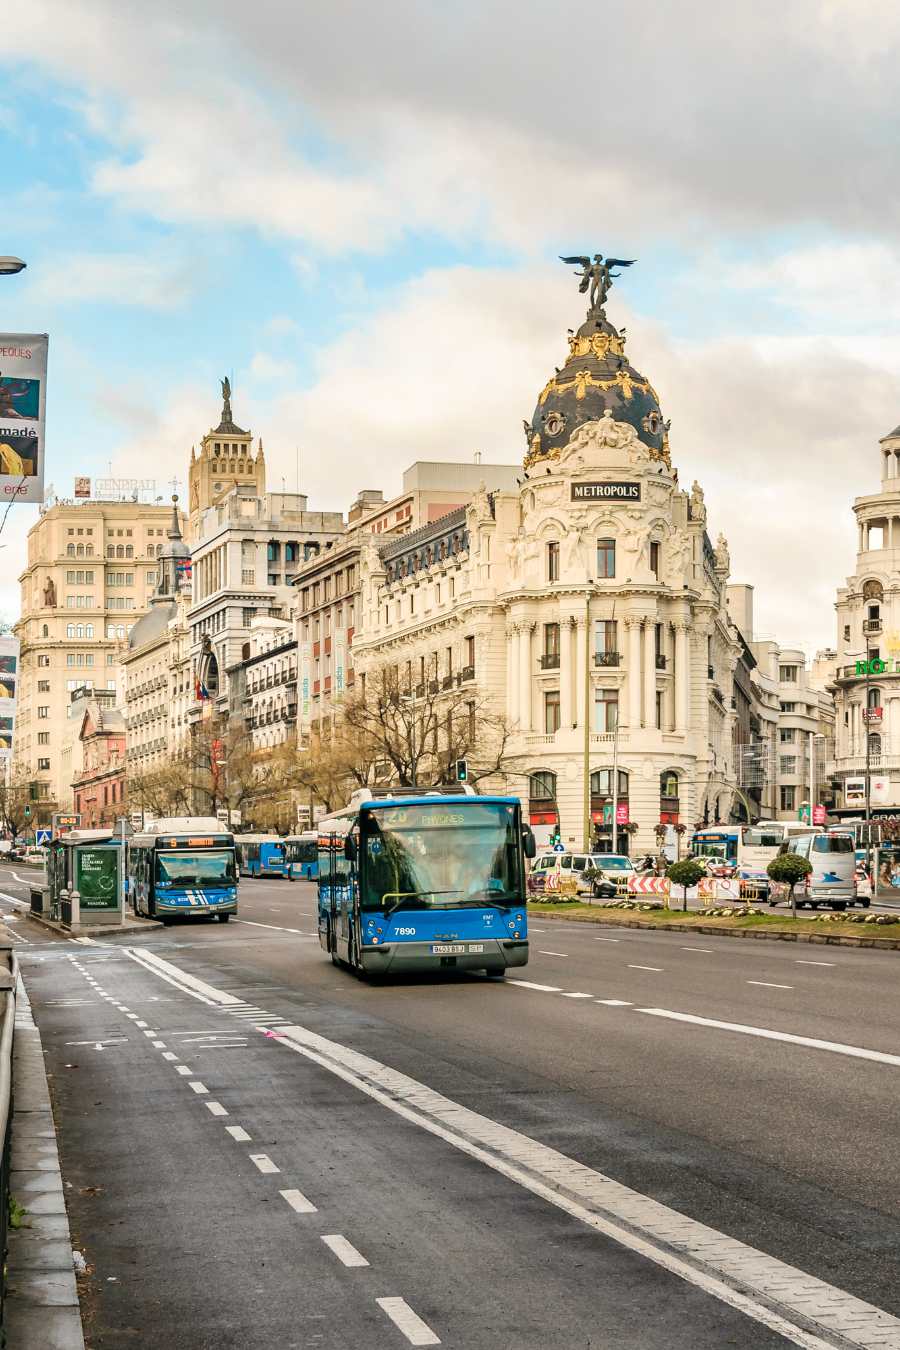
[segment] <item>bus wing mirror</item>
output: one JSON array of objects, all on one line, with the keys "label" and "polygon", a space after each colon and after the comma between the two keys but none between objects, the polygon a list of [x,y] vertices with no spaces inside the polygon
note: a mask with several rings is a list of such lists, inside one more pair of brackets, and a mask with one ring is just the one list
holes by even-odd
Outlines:
[{"label": "bus wing mirror", "polygon": [[535,858],[537,853],[535,836],[530,828],[526,827],[523,832],[523,847],[524,855],[527,859],[531,860]]},{"label": "bus wing mirror", "polygon": [[344,845],[344,857],[346,861],[355,862],[357,858],[357,850],[355,840],[349,833],[345,838]]}]

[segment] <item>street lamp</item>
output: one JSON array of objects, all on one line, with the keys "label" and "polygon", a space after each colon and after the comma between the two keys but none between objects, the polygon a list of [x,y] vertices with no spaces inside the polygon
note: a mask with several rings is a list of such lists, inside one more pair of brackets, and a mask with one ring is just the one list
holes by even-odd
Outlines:
[{"label": "street lamp", "polygon": [[0,256],[0,275],[11,275],[19,273],[25,269],[27,265],[23,260],[13,256]]},{"label": "street lamp", "polygon": [[870,866],[871,815],[871,767],[869,705],[871,682],[871,670],[870,649],[868,634],[864,632],[865,644],[863,652],[847,652],[846,657],[857,660],[860,656],[864,656],[864,698],[863,719],[865,739],[865,821],[866,843],[866,868],[868,873]]}]

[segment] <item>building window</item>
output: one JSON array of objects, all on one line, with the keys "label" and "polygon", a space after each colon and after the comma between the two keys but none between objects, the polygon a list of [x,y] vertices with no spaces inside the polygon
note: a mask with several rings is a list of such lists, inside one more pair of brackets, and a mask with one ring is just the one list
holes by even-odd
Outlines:
[{"label": "building window", "polygon": [[[592,772],[590,779],[590,792],[592,798],[611,798],[613,777],[611,769],[603,769]],[[627,771],[619,770],[618,775],[618,795],[620,799],[628,797],[629,783]]]},{"label": "building window", "polygon": [[529,797],[532,802],[556,800],[556,774],[550,771],[538,771],[530,776],[529,783]]},{"label": "building window", "polygon": [[49,719],[49,705],[39,705],[37,708],[37,715],[39,719]]},{"label": "building window", "polygon": [[552,666],[559,666],[560,642],[560,625],[556,622],[544,624],[543,629],[543,654],[545,658],[545,665]]},{"label": "building window", "polygon": [[614,689],[595,689],[595,730],[599,733],[610,733],[616,729],[618,714],[618,692]]},{"label": "building window", "polygon": [[796,791],[795,787],[791,786],[780,786],[780,809],[783,811],[791,811],[795,810]]},{"label": "building window", "polygon": [[656,579],[659,580],[660,550],[660,544],[655,541],[651,541],[649,550],[650,556],[650,569]]},{"label": "building window", "polygon": [[783,665],[779,667],[779,681],[782,683],[797,683],[798,675],[798,666],[794,665]]},{"label": "building window", "polygon": [[615,577],[615,541],[611,539],[602,539],[597,541],[597,579],[610,579]]},{"label": "building window", "polygon": [[793,728],[781,728],[779,735],[780,743],[785,744],[794,743],[796,738],[796,730]]},{"label": "building window", "polygon": [[882,740],[881,733],[870,733],[868,738],[869,744],[870,756],[880,755],[882,751]]},{"label": "building window", "polygon": [[66,633],[67,638],[72,639],[75,637],[75,624],[67,624]]},{"label": "building window", "polygon": [[796,772],[796,767],[797,761],[795,756],[783,755],[779,757],[779,772],[783,775],[794,775]]},{"label": "building window", "polygon": [[471,669],[475,668],[475,640],[474,636],[470,635],[465,637],[464,641],[465,645],[465,665]]},{"label": "building window", "polygon": [[797,706],[795,702],[780,702],[780,710],[783,712],[794,712]]},{"label": "building window", "polygon": [[45,731],[37,732],[37,741],[38,745],[49,745],[50,741],[50,733]]},{"label": "building window", "polygon": [[[607,658],[617,654],[617,620],[600,620],[595,623],[595,654],[601,658]],[[597,664],[613,664],[610,662],[602,660]]]},{"label": "building window", "polygon": [[657,690],[655,699],[656,703],[655,723],[656,729],[662,729],[663,709],[663,691]]},{"label": "building window", "polygon": [[43,654],[39,654],[37,660],[38,668],[49,667],[51,663],[49,655]]},{"label": "building window", "polygon": [[558,690],[544,692],[544,711],[545,733],[549,735],[555,734],[560,726],[560,694]]},{"label": "building window", "polygon": [[37,688],[38,692],[50,692],[50,680],[42,679],[37,681]]},{"label": "building window", "polygon": [[882,707],[882,697],[880,688],[876,687],[871,687],[867,692],[867,709],[876,709]]},{"label": "building window", "polygon": [[50,771],[50,758],[38,758],[37,763],[37,767],[39,771]]},{"label": "building window", "polygon": [[559,580],[560,549],[558,541],[551,541],[546,545],[547,565],[547,577],[549,582],[555,582]]}]

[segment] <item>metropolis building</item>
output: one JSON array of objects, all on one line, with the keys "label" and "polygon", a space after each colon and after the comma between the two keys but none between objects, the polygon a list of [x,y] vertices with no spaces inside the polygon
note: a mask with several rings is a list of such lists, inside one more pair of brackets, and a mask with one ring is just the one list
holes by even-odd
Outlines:
[{"label": "metropolis building", "polygon": [[667,425],[652,383],[630,363],[623,336],[605,315],[609,268],[601,268],[593,303],[582,325],[568,336],[568,355],[540,392],[526,435],[526,453],[518,488],[477,492],[468,504],[400,538],[365,546],[360,560],[360,604],[353,651],[358,674],[386,665],[410,671],[413,694],[422,679],[479,690],[511,728],[503,787],[520,795],[542,840],[558,825],[565,844],[579,849],[585,844],[585,796],[590,802],[590,841],[610,847],[614,755],[618,766],[618,822],[636,825],[631,851],[654,848],[656,826],[748,818],[735,770],[733,681],[743,644],[725,609],[730,557],[723,535],[712,545],[702,489],[682,490],[670,455]]}]

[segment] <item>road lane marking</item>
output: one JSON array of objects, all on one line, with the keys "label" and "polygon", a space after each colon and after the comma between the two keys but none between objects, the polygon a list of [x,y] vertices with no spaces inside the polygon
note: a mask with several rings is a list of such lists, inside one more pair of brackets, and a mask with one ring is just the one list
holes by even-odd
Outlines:
[{"label": "road lane marking", "polygon": [[618,943],[622,940],[617,939],[613,939],[605,937],[598,937],[594,936],[593,940],[601,942],[614,943]]},{"label": "road lane marking", "polygon": [[628,968],[659,973],[663,973],[663,968],[659,968],[640,965],[629,965]]},{"label": "road lane marking", "polygon": [[219,1117],[222,1116],[226,1116],[229,1114],[226,1108],[220,1103],[216,1101],[209,1101],[205,1103],[205,1105],[212,1115]]},{"label": "road lane marking", "polygon": [[203,981],[147,950],[123,947],[122,950],[133,960],[165,981],[209,1006],[228,1007],[243,1006],[244,1001],[224,991],[215,989]]},{"label": "road lane marking", "polygon": [[544,950],[539,949],[539,954],[543,954],[548,955],[559,957],[568,957],[569,954],[565,953],[561,953],[556,951]]},{"label": "road lane marking", "polygon": [[440,1340],[428,1326],[401,1297],[377,1298],[376,1302],[406,1338],[412,1346],[432,1346],[441,1344]]},{"label": "road lane marking", "polygon": [[150,1029],[146,1029],[143,1033],[145,1037],[152,1038],[156,1037],[157,1033],[155,1030]]},{"label": "road lane marking", "polygon": [[281,1190],[279,1194],[284,1198],[286,1202],[295,1212],[307,1214],[317,1212],[316,1207],[297,1189]]},{"label": "road lane marking", "polygon": [[227,1131],[236,1142],[251,1142],[251,1135],[242,1127],[233,1125],[225,1126]]},{"label": "road lane marking", "polygon": [[193,1080],[188,1083],[188,1085],[197,1095],[204,1095],[208,1093],[208,1088],[201,1082],[197,1080]]},{"label": "road lane marking", "polygon": [[588,993],[574,992],[562,993],[562,997],[573,999],[590,999],[594,996]]},{"label": "road lane marking", "polygon": [[805,1350],[833,1350],[834,1340],[824,1340],[816,1331],[838,1332],[845,1345],[868,1350],[891,1343],[885,1337],[900,1338],[900,1320],[818,1279],[685,1216],[536,1141],[444,1097],[422,1083],[299,1025],[282,1032],[278,1042],[320,1065],[398,1115],[442,1139],[618,1243],[769,1328]]},{"label": "road lane marking", "polygon": [[368,1267],[370,1263],[362,1255],[344,1236],[336,1234],[330,1235],[321,1235],[321,1239],[346,1267]]},{"label": "road lane marking", "polygon": [[261,1173],[268,1174],[279,1173],[280,1169],[266,1154],[250,1154],[250,1159],[256,1166]]},{"label": "road lane marking", "polygon": [[766,987],[782,989],[793,989],[793,987],[785,984],[754,980],[747,980],[746,983],[762,987]]},{"label": "road lane marking", "polygon": [[900,1068],[900,1055],[788,1033],[746,1024],[739,1024],[658,1008],[635,1008],[636,1012],[691,1024],[774,1040],[889,1065]]},{"label": "road lane marking", "polygon": [[154,1040],[152,1043],[154,1048],[157,1048],[163,1050],[166,1048],[166,1043],[161,1040]]},{"label": "road lane marking", "polygon": [[174,1052],[170,1051],[165,1051],[162,1055],[163,1059],[171,1062],[176,1060],[178,1057]]},{"label": "road lane marking", "polygon": [[560,987],[549,986],[542,984],[519,979],[511,979],[506,982],[513,987],[522,987],[543,992],[561,992]]},{"label": "road lane marking", "polygon": [[713,949],[706,949],[695,947],[683,946],[681,950],[696,952],[700,952],[710,954],[712,955]]},{"label": "road lane marking", "polygon": [[800,959],[796,959],[796,963],[814,966],[827,967],[834,967],[835,963],[820,961]]},{"label": "road lane marking", "polygon": [[193,1071],[187,1066],[183,1064],[175,1064],[174,1067],[177,1073],[183,1076],[189,1076]]},{"label": "road lane marking", "polygon": [[620,1007],[633,1006],[633,1002],[614,999],[595,999],[596,1002],[607,1006]]}]

